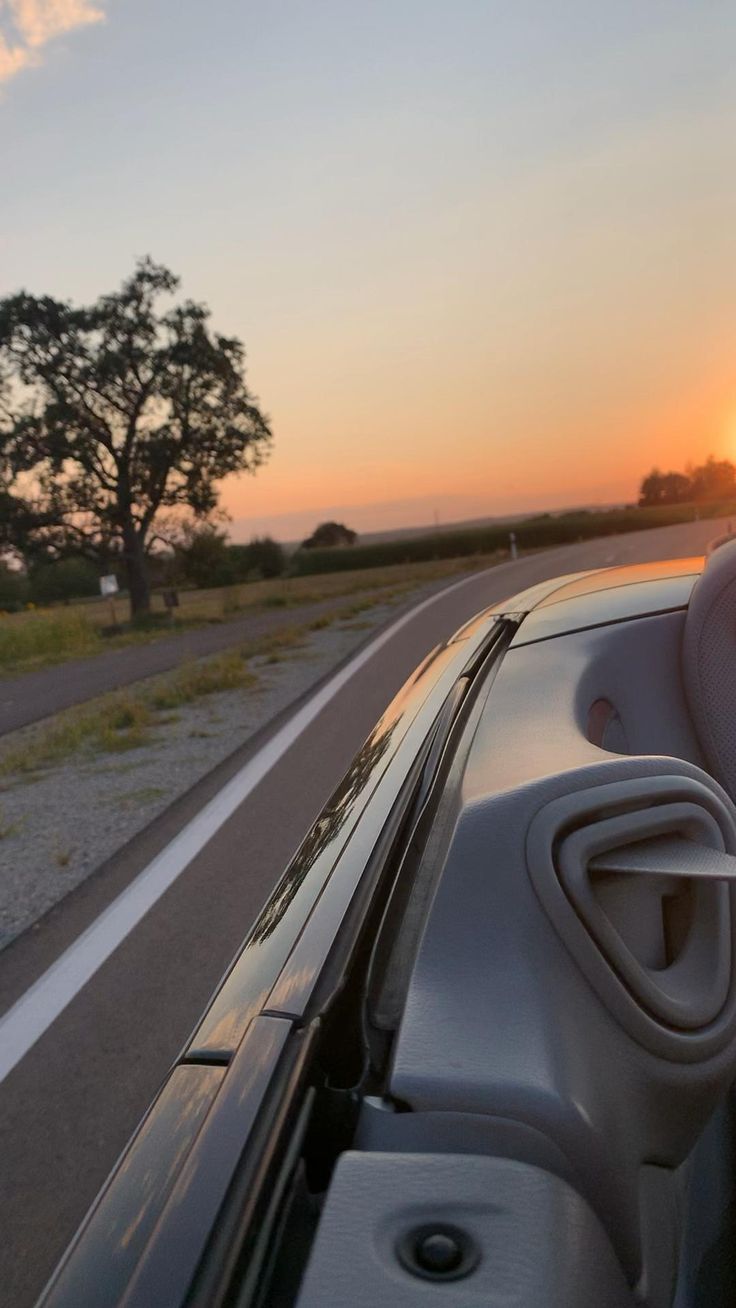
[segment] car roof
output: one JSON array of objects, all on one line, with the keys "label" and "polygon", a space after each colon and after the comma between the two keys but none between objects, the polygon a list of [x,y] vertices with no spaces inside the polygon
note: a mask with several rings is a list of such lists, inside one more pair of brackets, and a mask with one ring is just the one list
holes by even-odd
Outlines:
[{"label": "car roof", "polygon": [[640,618],[687,607],[693,586],[704,567],[704,557],[697,556],[660,562],[607,568],[557,579],[534,589],[537,593],[527,592],[512,598],[499,608],[499,612],[521,612],[527,615],[512,644],[526,644],[594,626]]}]

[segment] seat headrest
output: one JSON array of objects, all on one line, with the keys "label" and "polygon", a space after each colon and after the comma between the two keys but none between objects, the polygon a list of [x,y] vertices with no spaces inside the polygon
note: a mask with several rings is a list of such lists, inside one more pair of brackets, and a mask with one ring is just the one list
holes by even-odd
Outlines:
[{"label": "seat headrest", "polygon": [[705,570],[694,587],[687,612],[683,646],[683,672],[685,692],[698,737],[711,771],[732,797],[736,799],[736,539],[720,546],[710,555]]}]

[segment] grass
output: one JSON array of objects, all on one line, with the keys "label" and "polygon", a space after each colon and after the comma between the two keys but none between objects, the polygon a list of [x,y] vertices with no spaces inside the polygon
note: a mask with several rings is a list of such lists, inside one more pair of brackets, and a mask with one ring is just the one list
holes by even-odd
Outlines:
[{"label": "grass", "polygon": [[172,719],[169,710],[220,692],[253,686],[257,680],[247,666],[242,651],[229,651],[225,654],[197,663],[183,664],[175,673],[129,692],[115,692],[58,714],[48,723],[32,729],[23,740],[0,754],[0,775],[24,775],[27,780],[35,779],[42,771],[80,753],[93,757],[99,754],[116,754],[141,748],[151,742],[154,730]]},{"label": "grass", "polygon": [[5,775],[24,774],[28,777],[63,761],[71,755],[83,751],[89,753],[117,753],[137,748],[148,742],[153,721],[151,710],[141,697],[116,693],[99,699],[79,709],[71,709],[57,715],[50,723],[34,730],[23,742],[10,747],[0,758],[0,773]]},{"label": "grass", "polygon": [[73,605],[13,614],[0,614],[0,676],[15,675],[78,658],[170,637],[180,631],[227,619],[253,611],[285,610],[357,594],[367,596],[368,606],[380,598],[406,592],[431,580],[444,578],[498,561],[485,557],[472,560],[448,560],[297,578],[286,578],[212,590],[180,592],[180,607],[173,622],[161,620],[165,615],[155,610],[149,618],[126,626],[119,634],[104,636],[103,629],[110,621],[109,605],[103,601],[83,601]]},{"label": "grass", "polygon": [[[358,630],[373,625],[360,619],[371,607],[400,599],[414,584],[405,578],[399,583],[394,577],[390,585],[364,592],[361,599],[335,605],[331,610],[306,623],[296,624],[258,637],[214,657],[183,663],[175,672],[140,683],[130,690],[114,692],[57,714],[53,719],[11,736],[0,750],[0,778],[6,778],[6,785],[16,785],[21,777],[27,784],[41,777],[46,770],[77,754],[87,758],[89,765],[99,769],[99,755],[117,755],[139,749],[152,742],[156,730],[179,718],[178,710],[204,698],[229,691],[251,689],[257,685],[257,677],[248,665],[249,660],[259,658],[266,664],[277,664],[303,651],[311,632],[322,630],[336,623],[346,624]],[[103,770],[121,772],[133,770],[135,763],[118,763]],[[206,737],[209,733],[195,730],[189,735]]]},{"label": "grass", "polygon": [[101,644],[100,632],[90,625],[84,615],[74,612],[68,614],[51,611],[36,611],[23,614],[7,615],[0,620],[0,669],[13,670],[17,668],[30,669],[48,662],[55,662],[60,657],[65,659],[85,656],[96,652]]},{"label": "grass", "polygon": [[[258,679],[247,663],[256,656],[268,664],[277,664],[303,650],[311,631],[321,630],[339,621],[349,621],[386,599],[386,592],[342,605],[305,624],[287,627],[254,639],[214,657],[182,664],[175,672],[143,682],[131,690],[114,692],[58,714],[53,718],[20,734],[19,740],[9,736],[7,745],[0,750],[0,777],[13,779],[22,776],[27,783],[39,778],[45,771],[76,755],[86,756],[92,764],[99,755],[118,755],[141,748],[152,742],[155,730],[178,718],[178,710],[196,701],[222,692],[253,689]],[[113,769],[120,772],[131,770],[136,765],[119,763]],[[402,594],[406,587],[393,585],[387,594]]]},{"label": "grass", "polygon": [[[217,656],[181,664],[175,672],[142,682],[130,690],[113,692],[60,713],[48,721],[10,738],[0,750],[0,776],[10,785],[37,780],[49,769],[76,755],[86,757],[92,767],[100,755],[122,755],[150,744],[156,730],[178,719],[178,710],[196,701],[222,692],[252,689],[258,678],[248,666],[249,659],[260,658],[268,665],[277,664],[303,651],[311,632],[321,631],[338,622],[359,629],[372,625],[357,619],[378,604],[396,601],[415,587],[415,581],[404,576],[399,582],[392,568],[380,588],[361,586],[362,598],[341,604],[311,620],[259,636]],[[346,592],[343,578],[323,578],[338,595]],[[326,599],[321,589],[310,591],[309,599]],[[114,765],[116,771],[132,770],[136,765],[120,763]],[[57,632],[63,619],[52,617],[49,623]],[[73,630],[78,624],[74,614],[68,618]]]},{"label": "grass", "polygon": [[[162,594],[154,594],[152,616],[109,637],[102,632],[111,622],[109,601],[93,599],[66,606],[13,614],[0,614],[0,677],[124,646],[165,638],[182,629],[226,620],[250,611],[283,610],[346,596],[366,595],[368,605],[385,598],[390,601],[420,585],[491,566],[508,558],[508,531],[513,528],[520,548],[524,550],[692,521],[695,515],[693,504],[649,509],[632,508],[540,516],[521,521],[491,524],[484,528],[455,530],[339,550],[306,552],[295,556],[291,564],[305,574],[214,589],[179,591],[180,607],[167,617]],[[699,505],[699,515],[703,518],[736,514],[736,504],[724,503]],[[120,599],[115,606],[118,619],[123,618],[125,602]]]},{"label": "grass", "polygon": [[2,809],[0,807],[0,840],[7,839],[17,834],[21,831],[24,824],[24,819],[20,819],[13,822],[9,822],[4,818]]},{"label": "grass", "polygon": [[307,627],[295,625],[263,636],[247,642],[240,646],[240,651],[244,658],[252,658],[261,656],[269,658],[274,654],[281,658],[286,657],[286,652],[291,653],[297,652],[305,646],[307,635]]},{"label": "grass", "polygon": [[150,693],[150,704],[157,710],[174,709],[211,694],[255,685],[256,678],[246,667],[242,652],[234,650],[221,655],[214,659],[182,665],[178,671]]},{"label": "grass", "polygon": [[167,793],[163,787],[151,786],[147,786],[127,793],[119,797],[116,801],[118,807],[126,810],[148,804],[164,796]]},{"label": "grass", "polygon": [[636,531],[691,522],[697,518],[708,519],[735,514],[735,501],[716,502],[640,508],[633,505],[611,509],[576,510],[558,514],[545,513],[524,519],[491,522],[479,527],[452,527],[422,535],[411,535],[387,541],[355,545],[349,549],[300,551],[293,557],[292,568],[303,576],[363,568],[373,570],[381,566],[403,563],[408,566],[421,562],[458,560],[500,551],[507,555],[510,531],[514,531],[519,549],[536,549]]}]

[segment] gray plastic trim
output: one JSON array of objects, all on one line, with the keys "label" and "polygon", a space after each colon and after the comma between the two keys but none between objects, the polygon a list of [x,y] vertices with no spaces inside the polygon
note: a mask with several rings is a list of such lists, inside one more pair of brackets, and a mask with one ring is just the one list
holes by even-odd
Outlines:
[{"label": "gray plastic trim", "polygon": [[[636,1301],[603,1227],[580,1195],[563,1181],[535,1167],[504,1159],[452,1155],[346,1152],[337,1163],[296,1308],[372,1308],[424,1308],[435,1303],[452,1308],[589,1308],[635,1308]],[[434,1285],[407,1270],[396,1251],[413,1232],[434,1226],[459,1228],[474,1243],[479,1255],[475,1268],[461,1279]]]},{"label": "gray plastic trim", "polygon": [[735,704],[734,653],[736,646],[736,630],[733,625],[736,605],[736,540],[731,540],[709,557],[706,568],[694,587],[688,608],[682,648],[682,664],[684,685],[691,712],[709,767],[731,795],[736,795],[736,732],[734,728],[734,708]]},{"label": "gray plastic trim", "polygon": [[[702,879],[706,855],[730,861],[732,876],[736,859],[723,853],[723,841],[717,822],[699,806],[688,803],[672,803],[599,821],[578,830],[561,842],[556,861],[563,886],[600,947],[629,990],[655,1018],[673,1027],[698,1030],[716,1019],[727,1000],[731,976],[731,942],[730,901],[727,888],[717,881]],[[654,887],[662,885],[662,875],[692,877],[693,859],[689,851],[695,852],[698,868],[691,925],[679,957],[666,967],[653,969],[639,962],[609,918],[595,890],[590,873],[596,870],[611,871],[618,882],[627,875],[655,877]],[[639,851],[639,858],[631,857],[636,866],[629,871],[626,847]],[[687,835],[687,839],[665,839],[674,833]],[[688,850],[683,862],[680,849]]]},{"label": "gray plastic trim", "polygon": [[[660,984],[635,960],[597,902],[588,878],[588,867],[598,854],[643,838],[676,832],[729,853],[736,852],[736,831],[730,812],[714,791],[692,778],[672,775],[616,782],[560,797],[539,810],[530,824],[527,839],[528,872],[541,904],[575,962],[616,1020],[642,1045],[668,1060],[688,1062],[703,1060],[721,1050],[736,1034],[736,984],[731,963],[734,952],[734,891],[719,884],[699,887],[697,911],[704,924],[687,944],[693,950],[678,975],[676,963],[669,970],[671,977]],[[722,954],[714,962],[708,983],[707,941]],[[687,981],[696,982],[700,993],[688,998]]]},{"label": "gray plastic trim", "polygon": [[736,881],[736,856],[724,853],[717,847],[703,846],[687,838],[660,836],[655,838],[627,844],[595,857],[591,865],[594,870],[613,871],[629,875],[640,873],[654,877],[677,877],[693,879],[697,881]]}]

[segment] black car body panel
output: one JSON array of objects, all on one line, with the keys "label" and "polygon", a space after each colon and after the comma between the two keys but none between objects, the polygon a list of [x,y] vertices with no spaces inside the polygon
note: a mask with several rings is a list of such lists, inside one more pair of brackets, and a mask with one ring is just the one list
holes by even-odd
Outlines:
[{"label": "black car body panel", "polygon": [[[228,1103],[250,1091],[250,1071],[243,1079],[243,1069],[270,1059],[273,1047],[268,1039],[268,1056],[262,1052],[263,1032],[275,1018],[279,1032],[289,1032],[288,1018],[304,1005],[367,865],[407,780],[414,775],[439,713],[466,666],[512,632],[492,613],[476,622],[472,631],[433,650],[390,704],[322,814],[314,824],[258,918],[211,1003],[42,1298],[43,1304],[106,1305],[125,1303],[150,1303],[142,1239],[150,1234],[155,1255],[161,1237],[153,1228],[168,1206],[177,1229],[183,1197],[211,1166],[213,1175],[230,1180],[232,1168],[221,1169],[222,1157],[218,1148],[209,1156],[206,1141],[218,1138],[217,1122],[229,1114]],[[246,1131],[231,1161],[233,1168],[248,1141]],[[190,1236],[185,1242],[189,1252],[204,1247]],[[179,1302],[171,1285],[166,1302]],[[203,1086],[208,1086],[209,1100],[203,1104]],[[209,1234],[206,1220],[199,1230]],[[265,1097],[267,1078],[260,1087]]]},{"label": "black car body panel", "polygon": [[[314,1088],[309,1059],[338,1013],[359,951],[365,976],[373,964],[365,952],[390,908],[397,863],[410,847],[429,802],[433,778],[451,766],[453,725],[457,720],[475,741],[464,803],[477,803],[467,787],[488,788],[483,740],[495,737],[493,679],[508,652],[509,703],[513,701],[515,668],[522,696],[525,661],[545,642],[565,660],[568,636],[629,623],[642,629],[656,615],[682,615],[704,561],[697,559],[637,568],[582,573],[539,585],[478,616],[429,656],[389,707],[268,901],[210,1005],[43,1297],[44,1308],[69,1308],[226,1303],[235,1283],[241,1287],[238,1303],[261,1303],[247,1268],[262,1266],[261,1232],[270,1232],[288,1153],[302,1137]],[[544,766],[524,772],[524,725],[517,740],[509,739],[510,778],[518,761],[518,785],[547,785]],[[601,749],[586,725],[573,766],[586,768]],[[409,1088],[414,1074],[400,1049],[395,1074]],[[327,1085],[324,1094],[345,1097],[343,1111],[352,1112],[350,1094]],[[634,1268],[638,1255],[634,1237],[624,1251]],[[514,737],[512,710],[501,726]]]}]

